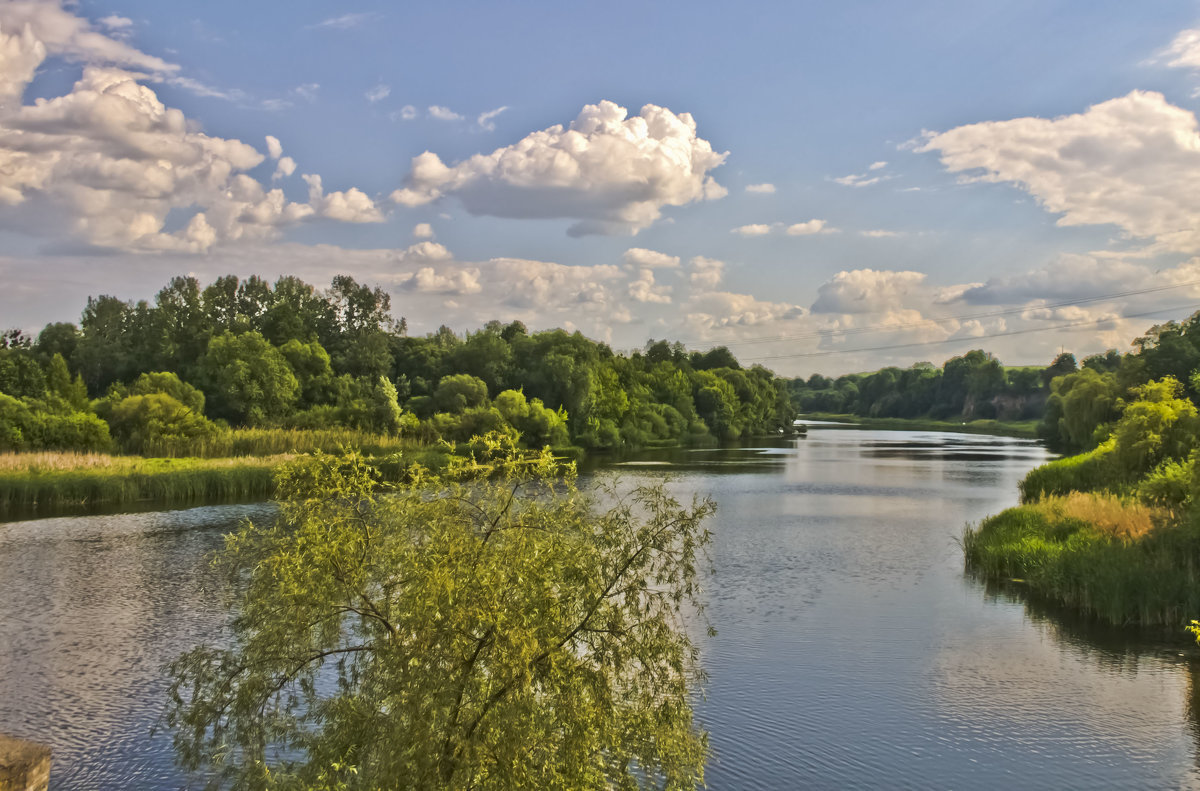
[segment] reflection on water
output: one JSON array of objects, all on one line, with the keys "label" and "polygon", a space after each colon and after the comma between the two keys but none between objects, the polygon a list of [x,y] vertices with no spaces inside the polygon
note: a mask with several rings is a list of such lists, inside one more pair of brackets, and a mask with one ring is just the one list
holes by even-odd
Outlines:
[{"label": "reflection on water", "polygon": [[[710,681],[698,711],[716,753],[707,773],[710,789],[927,787],[931,788],[1200,787],[1200,683],[1193,648],[1158,636],[1103,629],[1027,603],[1011,591],[964,576],[958,544],[964,524],[1015,503],[1019,477],[1046,458],[1045,450],[1025,440],[918,432],[826,430],[814,425],[805,437],[726,448],[658,450],[608,462],[627,483],[671,471],[677,492],[709,494],[719,503],[705,597],[715,638],[697,632]],[[152,514],[48,520],[0,525],[0,729],[51,742],[55,749],[53,788],[178,788],[188,783],[173,767],[168,734],[147,735],[162,709],[162,664],[201,639],[211,640],[222,632],[221,593],[202,558],[240,518],[270,516],[270,506],[232,506]]]}]

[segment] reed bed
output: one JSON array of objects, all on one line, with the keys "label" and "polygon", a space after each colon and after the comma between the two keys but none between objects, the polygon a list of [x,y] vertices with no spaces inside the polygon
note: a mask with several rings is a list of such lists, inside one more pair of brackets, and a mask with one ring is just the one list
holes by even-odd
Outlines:
[{"label": "reed bed", "polygon": [[1039,502],[1008,509],[966,530],[962,539],[968,568],[989,578],[1018,580],[1032,593],[1115,625],[1184,626],[1200,609],[1200,529],[1192,522],[1178,522],[1170,512],[1109,494],[1076,493],[1062,497],[1047,497]]},{"label": "reed bed", "polygon": [[183,457],[214,458],[251,456],[256,457],[317,451],[334,453],[346,448],[352,448],[370,456],[384,456],[421,447],[425,444],[413,438],[382,435],[346,428],[318,429],[246,428],[223,431],[210,438],[189,441],[161,440],[147,444],[142,454],[149,457]]},{"label": "reed bed", "polygon": [[60,454],[56,464],[27,462],[22,468],[13,459],[5,459],[6,466],[0,469],[0,514],[40,515],[146,503],[168,506],[218,502],[234,502],[269,498],[273,491],[273,470],[290,455],[279,455],[257,458],[197,459],[144,459],[132,457],[108,457],[111,463],[104,464],[101,458],[80,459],[76,466],[69,466],[68,454]]}]

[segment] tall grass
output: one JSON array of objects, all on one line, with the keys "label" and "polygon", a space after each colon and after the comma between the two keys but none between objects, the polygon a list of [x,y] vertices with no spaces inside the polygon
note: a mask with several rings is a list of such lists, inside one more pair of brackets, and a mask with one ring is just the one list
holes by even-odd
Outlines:
[{"label": "tall grass", "polygon": [[1031,470],[1019,484],[1022,503],[1032,503],[1044,497],[1063,496],[1079,491],[1107,491],[1115,493],[1123,493],[1129,489],[1129,483],[1120,473],[1112,457],[1112,447],[1106,444],[1082,454],[1056,459]]},{"label": "tall grass", "polygon": [[40,459],[16,459],[10,454],[0,458],[0,515],[34,514],[38,515],[144,503],[171,505],[244,501],[269,498],[273,490],[272,474],[275,467],[289,456],[277,455],[258,458],[210,459],[147,459],[74,454],[34,454]]},{"label": "tall grass", "polygon": [[151,457],[186,457],[213,458],[275,455],[293,453],[305,453],[317,450],[329,453],[337,452],[343,448],[354,448],[369,456],[386,456],[397,452],[419,448],[424,444],[415,439],[376,434],[347,428],[317,429],[247,428],[226,430],[210,438],[189,441],[162,439],[150,442],[142,450],[144,456]]},{"label": "tall grass", "polygon": [[991,578],[1021,580],[1034,594],[1117,625],[1182,626],[1200,612],[1200,528],[1194,522],[1177,522],[1169,512],[1107,494],[1076,493],[1065,497],[1052,497],[1001,512],[964,532],[963,542],[968,568]]}]

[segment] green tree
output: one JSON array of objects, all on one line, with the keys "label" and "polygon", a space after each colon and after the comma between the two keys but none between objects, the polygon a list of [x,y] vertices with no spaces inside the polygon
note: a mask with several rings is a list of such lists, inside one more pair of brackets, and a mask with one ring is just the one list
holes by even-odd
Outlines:
[{"label": "green tree", "polygon": [[195,649],[173,663],[168,717],[180,759],[187,768],[216,770],[217,780],[243,788],[350,789],[693,788],[701,781],[707,742],[693,722],[689,693],[698,676],[697,651],[680,624],[684,607],[698,607],[697,564],[708,535],[701,522],[714,508],[708,500],[682,506],[660,485],[604,494],[606,510],[557,471],[549,453],[523,459],[491,439],[483,444],[483,466],[472,463],[382,498],[375,471],[358,455],[309,457],[284,469],[279,480],[281,512],[274,525],[249,525],[229,538],[221,562],[239,583],[230,644]]},{"label": "green tree", "polygon": [[175,455],[188,452],[191,443],[216,436],[219,428],[200,413],[195,411],[168,394],[157,392],[144,395],[132,395],[121,400],[113,406],[108,421],[113,438],[118,441],[127,452]]},{"label": "green tree", "polygon": [[477,377],[467,374],[454,374],[441,378],[433,395],[433,403],[438,411],[453,413],[463,412],[466,408],[481,406],[487,402],[488,392],[486,383]]},{"label": "green tree", "polygon": [[226,331],[213,339],[200,366],[211,411],[214,415],[239,424],[259,425],[284,416],[292,410],[299,393],[299,385],[283,354],[257,332],[249,332],[238,335]]}]

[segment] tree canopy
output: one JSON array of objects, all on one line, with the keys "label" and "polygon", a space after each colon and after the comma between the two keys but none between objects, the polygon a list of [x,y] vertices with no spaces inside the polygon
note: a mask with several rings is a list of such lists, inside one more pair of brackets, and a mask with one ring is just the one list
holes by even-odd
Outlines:
[{"label": "tree canopy", "polygon": [[377,472],[358,455],[307,457],[288,466],[280,476],[281,512],[275,524],[248,525],[229,538],[219,561],[236,583],[230,644],[197,648],[173,663],[169,721],[183,765],[212,772],[213,783],[247,788],[374,789],[395,787],[465,789],[640,787],[691,789],[702,780],[707,741],[693,722],[690,695],[699,678],[696,649],[683,627],[685,615],[698,612],[697,566],[709,537],[702,520],[714,509],[710,500],[677,503],[662,485],[603,491],[601,500],[577,487],[548,454],[522,455],[501,436],[484,439],[479,457],[382,497]]}]

